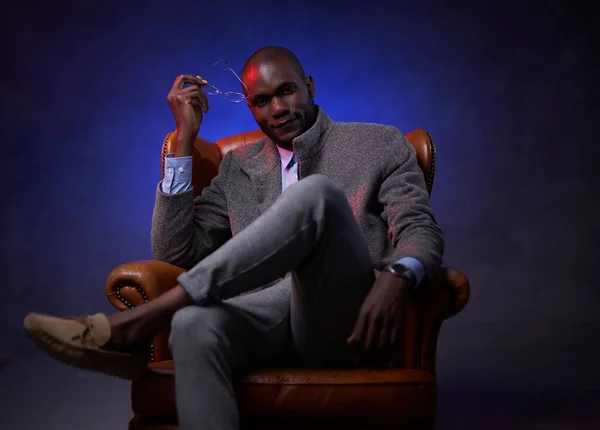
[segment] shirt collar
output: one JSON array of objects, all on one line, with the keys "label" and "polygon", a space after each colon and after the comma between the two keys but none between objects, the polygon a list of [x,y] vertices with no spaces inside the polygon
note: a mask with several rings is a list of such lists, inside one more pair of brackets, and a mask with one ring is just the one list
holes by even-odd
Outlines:
[{"label": "shirt collar", "polygon": [[[284,164],[286,159],[288,163],[292,156],[296,161],[305,159],[320,151],[326,140],[326,137],[333,128],[334,123],[328,115],[317,105],[317,117],[315,122],[312,127],[299,136],[294,139],[292,143],[293,150],[287,159],[281,158],[282,164],[282,168],[287,168],[288,164]],[[277,147],[280,155],[282,154],[282,149],[271,140],[267,138],[268,143]]]},{"label": "shirt collar", "polygon": [[277,149],[280,155],[281,161],[281,165],[282,169],[286,169],[289,167],[291,160],[295,158],[294,156],[294,152],[287,149],[281,147],[277,145]]}]

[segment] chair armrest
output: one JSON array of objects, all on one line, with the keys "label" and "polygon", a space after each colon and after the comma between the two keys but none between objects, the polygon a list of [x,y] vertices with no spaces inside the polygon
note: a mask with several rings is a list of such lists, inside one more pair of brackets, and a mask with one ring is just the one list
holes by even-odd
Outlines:
[{"label": "chair armrest", "polygon": [[[111,304],[121,311],[127,310],[155,299],[177,285],[177,276],[185,271],[184,269],[158,260],[148,260],[127,263],[115,268],[108,276],[105,287],[107,297]],[[149,362],[162,361],[171,359],[168,343],[169,329],[165,329],[158,333],[149,344],[148,357]]]},{"label": "chair armrest", "polygon": [[443,321],[459,313],[465,306],[468,300],[470,288],[469,283],[465,275],[454,269],[443,267],[439,271],[435,278],[430,281],[409,298],[406,310],[406,322],[404,342],[400,351],[402,367],[426,370],[435,374],[435,363],[438,337]]},{"label": "chair armrest", "polygon": [[[426,369],[434,373],[437,340],[442,321],[460,312],[465,306],[469,298],[470,288],[467,278],[460,271],[449,268],[441,268],[436,277],[410,299],[407,308],[407,329],[404,346],[402,352],[404,367],[422,369]],[[185,269],[157,260],[148,260],[127,263],[114,269],[107,278],[105,290],[108,299],[117,309],[124,311],[152,300],[174,287],[177,283],[177,278]],[[160,332],[151,342],[149,356],[150,361],[163,361],[171,358],[168,348],[169,329]]]},{"label": "chair armrest", "polygon": [[439,316],[443,319],[449,318],[460,312],[466,305],[470,296],[470,285],[468,280],[464,274],[455,269],[442,267],[427,289],[435,295],[442,293],[449,294],[450,298],[448,305],[440,312]]},{"label": "chair armrest", "polygon": [[122,311],[129,309],[155,299],[162,294],[172,288],[177,284],[177,276],[185,271],[184,269],[158,260],[147,260],[127,263],[115,268],[108,276],[105,287],[105,291],[108,299],[113,306]]},{"label": "chair armrest", "polygon": [[[106,282],[105,291],[110,302],[118,309],[123,311],[154,299],[166,292],[177,284],[177,277],[186,270],[182,268],[159,260],[147,260],[127,263],[116,268],[110,273]],[[442,313],[444,320],[457,314],[465,307],[470,295],[470,285],[465,275],[456,269],[446,268],[441,268],[437,276],[430,283],[424,292],[425,300],[431,300],[431,296],[443,291],[449,293],[452,299],[450,305]]]}]

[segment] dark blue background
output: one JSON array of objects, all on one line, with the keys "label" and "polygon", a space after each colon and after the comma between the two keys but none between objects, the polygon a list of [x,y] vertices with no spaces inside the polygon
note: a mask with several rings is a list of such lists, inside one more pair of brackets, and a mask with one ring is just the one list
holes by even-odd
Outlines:
[{"label": "dark blue background", "polygon": [[[27,0],[2,5],[1,153],[2,299],[0,306],[0,357],[11,359],[33,352],[22,331],[22,318],[31,310],[67,315],[111,310],[102,292],[107,274],[120,263],[150,258],[149,235],[162,139],[175,126],[165,98],[176,75],[183,73],[200,74],[221,89],[239,91],[236,79],[211,63],[225,57],[238,72],[248,55],[264,45],[283,45],[295,52],[316,83],[316,100],[334,120],[391,123],[404,132],[423,127],[433,135],[438,145],[438,163],[432,203],[447,239],[446,264],[464,271],[472,283],[472,299],[463,313],[446,323],[442,330],[438,366],[447,383],[509,386],[516,390],[543,389],[557,382],[548,374],[557,371],[573,392],[597,388],[600,322],[600,287],[596,273],[600,243],[598,184],[598,89],[593,27],[599,12],[590,2],[526,1],[521,2],[433,1],[310,1],[289,3],[266,1],[120,1],[92,2]],[[200,134],[209,141],[257,127],[246,106],[213,97]]]}]

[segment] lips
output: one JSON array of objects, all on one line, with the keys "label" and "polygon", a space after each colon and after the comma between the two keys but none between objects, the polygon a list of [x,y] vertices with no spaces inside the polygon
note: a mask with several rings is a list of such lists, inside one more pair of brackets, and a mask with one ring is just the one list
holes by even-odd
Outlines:
[{"label": "lips", "polygon": [[270,126],[274,129],[279,129],[287,126],[292,123],[296,121],[297,118],[292,118],[285,121],[279,122],[275,124],[273,124]]}]

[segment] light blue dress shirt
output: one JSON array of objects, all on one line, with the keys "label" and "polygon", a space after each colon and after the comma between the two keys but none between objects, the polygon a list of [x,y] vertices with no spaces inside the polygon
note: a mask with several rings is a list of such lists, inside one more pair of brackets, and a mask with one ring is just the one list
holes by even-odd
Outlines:
[{"label": "light blue dress shirt", "polygon": [[[191,188],[192,184],[192,156],[174,158],[174,154],[167,154],[165,162],[165,175],[161,185],[162,191],[167,194],[173,194],[185,191]],[[289,186],[298,181],[296,156],[293,152],[277,146],[281,158],[282,180],[282,193]],[[413,257],[402,257],[397,262],[413,270],[418,286],[425,276],[425,269],[423,264],[417,259]]]}]

